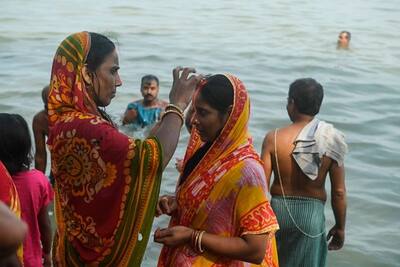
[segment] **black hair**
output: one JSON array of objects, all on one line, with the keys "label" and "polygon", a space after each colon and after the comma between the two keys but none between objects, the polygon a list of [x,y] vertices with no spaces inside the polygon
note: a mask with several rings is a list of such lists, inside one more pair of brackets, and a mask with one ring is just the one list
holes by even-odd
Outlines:
[{"label": "black hair", "polygon": [[159,81],[158,77],[157,77],[154,75],[148,74],[150,75],[146,75],[141,78],[141,88],[143,88],[144,84],[149,83],[152,81],[156,81],[158,87],[159,85]]},{"label": "black hair", "polygon": [[31,149],[32,145],[31,140],[29,129],[27,123],[23,117],[17,114],[0,113],[0,159],[3,163],[10,174],[13,175],[21,171],[29,168],[32,160]]},{"label": "black hair", "polygon": [[293,100],[295,105],[300,113],[312,116],[318,114],[323,98],[323,89],[322,85],[315,80],[311,78],[304,78],[302,79],[298,79],[293,82],[290,86],[288,95],[289,99],[287,100]]},{"label": "black hair", "polygon": [[348,31],[341,31],[339,35],[343,34],[341,33],[346,33],[349,41],[350,39],[351,41],[351,33]]},{"label": "black hair", "polygon": [[97,33],[91,32],[89,32],[91,41],[91,44],[89,52],[86,59],[86,63],[88,68],[91,72],[95,72],[99,66],[103,63],[107,55],[108,55],[115,50],[115,45],[110,39],[103,35]]},{"label": "black hair", "polygon": [[[90,72],[95,73],[98,67],[104,62],[105,58],[115,50],[115,44],[108,38],[104,35],[92,32],[89,32],[91,41],[90,42],[90,48],[86,60],[87,67]],[[114,125],[115,125],[106,111],[98,108],[98,110],[102,117]],[[97,106],[98,98],[96,93],[94,92],[95,101]],[[97,80],[97,75],[96,78]]]},{"label": "black hair", "polygon": [[226,76],[219,74],[207,77],[207,81],[203,88],[200,90],[200,94],[203,99],[213,108],[217,110],[222,114],[225,114],[230,106],[233,104],[234,96],[234,90],[232,85],[230,81]]}]

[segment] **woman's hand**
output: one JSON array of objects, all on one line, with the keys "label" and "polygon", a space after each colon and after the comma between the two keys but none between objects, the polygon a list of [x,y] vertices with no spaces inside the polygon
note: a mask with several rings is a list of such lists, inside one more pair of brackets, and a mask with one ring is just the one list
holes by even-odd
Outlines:
[{"label": "woman's hand", "polygon": [[171,90],[169,96],[170,103],[179,106],[184,111],[190,102],[195,89],[200,81],[203,77],[200,75],[193,75],[189,77],[190,74],[196,72],[194,68],[188,68],[176,67],[173,71],[173,82]]},{"label": "woman's hand", "polygon": [[173,196],[164,195],[159,198],[156,209],[156,213],[155,216],[158,217],[163,214],[170,215],[177,209],[177,202],[175,197]]},{"label": "woman's hand", "polygon": [[194,230],[190,228],[183,226],[175,226],[173,227],[164,229],[160,229],[158,228],[155,232],[154,237],[154,241],[158,243],[161,243],[167,246],[179,246],[187,243],[190,242],[192,234]]}]

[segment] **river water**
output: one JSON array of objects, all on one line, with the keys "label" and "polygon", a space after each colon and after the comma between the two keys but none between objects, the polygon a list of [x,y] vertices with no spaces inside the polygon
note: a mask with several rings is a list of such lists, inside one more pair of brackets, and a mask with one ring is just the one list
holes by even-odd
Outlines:
[{"label": "river water", "polygon": [[[252,111],[250,127],[258,152],[266,132],[289,123],[285,108],[288,85],[297,78],[312,77],[324,85],[325,97],[319,117],[334,124],[345,133],[350,150],[345,162],[348,199],[348,209],[345,247],[337,252],[329,252],[328,266],[400,266],[400,174],[400,30],[400,3],[396,0],[380,1],[376,0],[296,1],[281,0],[263,1],[220,0],[207,2],[171,0],[167,1],[93,1],[62,1],[46,0],[40,1],[2,0],[0,16],[0,112],[20,113],[31,123],[33,114],[42,108],[40,90],[49,81],[52,58],[58,45],[68,34],[83,30],[105,33],[118,43],[123,85],[107,110],[117,122],[128,103],[140,97],[139,89],[141,76],[150,73],[157,75],[161,82],[160,97],[166,99],[172,82],[171,70],[177,65],[192,66],[202,73],[230,72],[238,76],[248,88],[252,101]],[[163,175],[162,193],[173,193],[178,174],[171,163]],[[351,50],[336,50],[336,39],[341,30],[352,31]],[[155,266],[160,246],[150,241],[142,266]],[[183,156],[188,134],[183,130],[175,157]],[[326,206],[327,228],[334,223],[329,201]],[[155,219],[154,228],[167,226],[167,218]]]}]

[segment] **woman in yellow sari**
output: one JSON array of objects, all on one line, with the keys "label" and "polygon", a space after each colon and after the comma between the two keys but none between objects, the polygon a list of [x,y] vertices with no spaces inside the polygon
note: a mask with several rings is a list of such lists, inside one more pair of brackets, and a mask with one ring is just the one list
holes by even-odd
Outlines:
[{"label": "woman in yellow sari", "polygon": [[108,106],[122,82],[118,73],[119,65],[118,55],[114,43],[104,36],[96,33],[80,32],[69,36],[60,43],[53,61],[48,107],[50,129],[48,143],[51,154],[52,170],[55,180],[55,211],[57,228],[53,248],[53,262],[55,266],[139,266],[147,244],[158,198],[162,171],[174,153],[183,121],[183,114],[201,77],[188,75],[195,70],[187,68],[174,70],[174,81],[170,94],[170,103],[158,128],[153,131],[153,135],[145,140],[135,140],[119,132],[109,117],[102,108]]},{"label": "woman in yellow sari", "polygon": [[232,75],[215,75],[206,79],[196,91],[193,103],[194,111],[192,118],[193,127],[183,165],[183,169],[175,196],[164,196],[160,198],[157,208],[157,215],[164,214],[171,215],[171,221],[168,228],[155,231],[155,241],[164,244],[157,266],[278,266],[274,235],[278,227],[277,221],[268,201],[266,180],[260,159],[253,147],[251,138],[247,130],[250,110],[250,101],[246,90],[242,82]]}]

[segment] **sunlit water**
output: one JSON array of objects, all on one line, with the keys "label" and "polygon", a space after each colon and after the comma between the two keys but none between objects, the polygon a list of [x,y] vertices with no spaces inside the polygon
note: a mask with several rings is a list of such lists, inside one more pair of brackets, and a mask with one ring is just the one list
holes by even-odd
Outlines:
[{"label": "sunlit water", "polygon": [[[107,111],[118,121],[128,103],[139,97],[139,80],[142,75],[150,73],[159,76],[161,83],[161,98],[167,99],[172,78],[171,71],[175,65],[194,66],[201,73],[231,72],[242,79],[250,92],[252,103],[252,113],[250,128],[256,147],[260,150],[263,137],[267,131],[289,123],[285,109],[288,86],[295,78],[312,77],[323,83],[325,91],[324,103],[319,117],[333,123],[346,134],[350,150],[345,162],[348,196],[348,209],[345,246],[341,251],[328,253],[328,266],[400,266],[400,199],[399,195],[400,147],[400,30],[400,5],[397,0],[343,1],[277,1],[181,1],[95,1],[17,1],[1,0],[0,19],[0,112],[20,113],[31,123],[33,114],[42,108],[40,90],[49,81],[52,58],[60,41],[70,33],[83,30],[105,33],[118,42],[122,78],[124,83]],[[177,175],[172,161],[163,176],[162,193],[174,192]],[[334,48],[338,33],[345,29],[353,33],[350,51],[339,51]],[[150,241],[142,266],[155,266],[160,246]],[[176,157],[182,157],[188,135],[183,129]],[[326,210],[327,228],[333,225],[333,215],[328,201]],[[154,228],[167,226],[167,218],[155,219]]]}]

